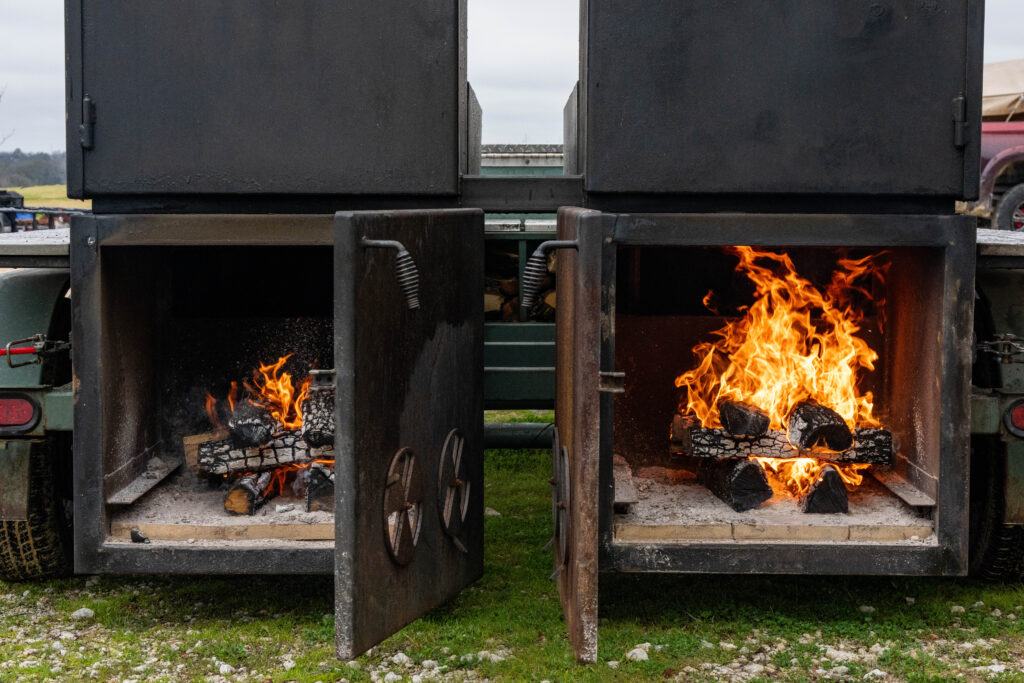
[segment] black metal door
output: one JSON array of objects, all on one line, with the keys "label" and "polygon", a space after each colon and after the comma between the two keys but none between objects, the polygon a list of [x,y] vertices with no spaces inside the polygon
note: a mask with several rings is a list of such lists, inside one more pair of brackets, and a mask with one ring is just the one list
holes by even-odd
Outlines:
[{"label": "black metal door", "polygon": [[969,196],[977,194],[983,1],[970,0],[587,0],[584,4],[583,102],[587,191],[591,192],[844,194]]},{"label": "black metal door", "polygon": [[335,220],[335,352],[337,376],[336,569],[337,652],[341,658],[355,657],[427,611],[450,599],[482,575],[483,567],[483,229],[483,212],[475,210],[338,213]]},{"label": "black metal door", "polygon": [[558,240],[576,241],[576,248],[558,250],[556,338],[556,434],[552,456],[555,565],[563,610],[571,644],[578,661],[595,662],[597,655],[598,578],[598,508],[600,440],[601,295],[603,230],[602,213],[568,207],[558,213]]},{"label": "black metal door", "polygon": [[460,102],[465,97],[463,0],[377,0],[370,2],[236,0],[69,0],[67,9],[69,126],[68,137],[70,188],[75,195],[158,194],[359,194],[454,195],[458,189]]}]

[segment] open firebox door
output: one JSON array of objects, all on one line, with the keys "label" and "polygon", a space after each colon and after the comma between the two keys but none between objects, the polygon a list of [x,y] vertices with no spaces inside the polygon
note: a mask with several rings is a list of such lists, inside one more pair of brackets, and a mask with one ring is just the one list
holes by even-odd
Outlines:
[{"label": "open firebox door", "polygon": [[335,217],[335,278],[336,456],[336,645],[339,658],[355,657],[428,611],[446,602],[483,574],[483,395],[480,369],[483,365],[483,212],[475,210],[440,210],[436,211],[342,212]]},{"label": "open firebox door", "polygon": [[555,568],[561,601],[571,643],[578,660],[593,663],[597,656],[598,584],[598,511],[599,461],[589,455],[600,451],[603,376],[601,372],[602,342],[600,312],[602,308],[602,256],[603,218],[600,212],[574,209],[561,209],[558,219],[558,240],[540,252],[558,250],[556,402],[556,428],[552,457],[552,489],[554,526]]}]

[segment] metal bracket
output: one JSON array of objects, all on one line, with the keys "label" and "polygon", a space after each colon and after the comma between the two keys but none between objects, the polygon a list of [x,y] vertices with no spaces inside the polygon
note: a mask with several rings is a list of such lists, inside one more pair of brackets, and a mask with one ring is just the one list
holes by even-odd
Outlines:
[{"label": "metal bracket", "polygon": [[[71,342],[49,340],[45,334],[36,334],[31,337],[12,341],[7,344],[0,355],[5,356],[9,367],[14,368],[41,363],[43,358],[71,350]],[[15,358],[21,356],[29,356],[30,360],[15,362]],[[21,345],[31,344],[27,347]]]},{"label": "metal bracket", "polygon": [[520,321],[526,321],[535,304],[539,288],[547,274],[547,254],[551,251],[562,249],[578,249],[578,241],[572,240],[552,240],[541,243],[528,260],[523,270],[522,291],[522,297],[520,307]]},{"label": "metal bracket", "polygon": [[396,257],[395,266],[398,283],[406,299],[409,310],[415,310],[420,307],[419,296],[419,274],[416,265],[409,252],[400,242],[393,240],[374,240],[363,237],[360,244],[365,248],[380,248],[396,250]]},{"label": "metal bracket", "polygon": [[625,372],[603,371],[599,373],[599,392],[611,394],[625,394]]},{"label": "metal bracket", "polygon": [[1011,364],[1024,362],[1024,340],[1012,334],[1000,334],[995,336],[993,340],[979,343],[976,346],[976,350],[980,353],[988,353],[996,356],[1002,364]]}]

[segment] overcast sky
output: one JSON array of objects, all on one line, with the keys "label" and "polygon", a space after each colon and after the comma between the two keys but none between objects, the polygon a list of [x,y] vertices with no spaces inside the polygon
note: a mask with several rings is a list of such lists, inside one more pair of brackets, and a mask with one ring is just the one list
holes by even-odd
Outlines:
[{"label": "overcast sky", "polygon": [[[484,111],[484,142],[548,143],[562,140],[562,107],[577,78],[578,44],[577,15],[579,0],[469,0],[469,74]],[[0,90],[7,89],[0,107],[0,139],[11,134],[0,150],[55,151],[64,148],[63,21],[63,0],[0,0]],[[987,0],[986,61],[1024,58],[1024,0]]]}]

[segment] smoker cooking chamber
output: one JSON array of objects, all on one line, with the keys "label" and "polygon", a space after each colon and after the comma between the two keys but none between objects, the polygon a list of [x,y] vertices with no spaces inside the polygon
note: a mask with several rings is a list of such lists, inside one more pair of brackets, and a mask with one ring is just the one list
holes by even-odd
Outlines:
[{"label": "smoker cooking chamber", "polygon": [[[578,249],[560,252],[559,302],[568,309],[559,329],[560,348],[558,426],[573,497],[566,555],[571,563],[583,562],[592,541],[601,571],[672,572],[958,575],[966,571],[967,394],[971,331],[971,282],[974,237],[970,221],[955,217],[890,216],[616,215],[568,209],[560,214],[559,239],[578,239]],[[892,264],[885,289],[884,328],[867,331],[882,359],[871,379],[884,424],[895,433],[897,458],[885,485],[869,483],[920,520],[918,531],[901,540],[873,535],[870,526],[842,539],[787,530],[773,534],[717,535],[698,528],[664,530],[649,519],[616,515],[616,455],[631,465],[635,482],[653,478],[648,468],[679,469],[669,454],[668,428],[679,401],[673,378],[690,367],[690,349],[703,335],[720,325],[702,312],[701,299],[709,288],[737,292],[729,261],[720,247],[745,244],[790,252],[798,262],[827,271],[837,256],[887,251]],[[575,591],[565,584],[587,585],[585,575],[564,579],[563,594]],[[587,402],[587,384],[600,394],[600,408]],[[615,372],[624,373],[624,393],[616,393]],[[859,524],[852,501],[848,527]],[[747,519],[756,527],[759,512],[753,511]],[[740,283],[737,303],[745,296]],[[930,527],[934,535],[919,536]]]}]

